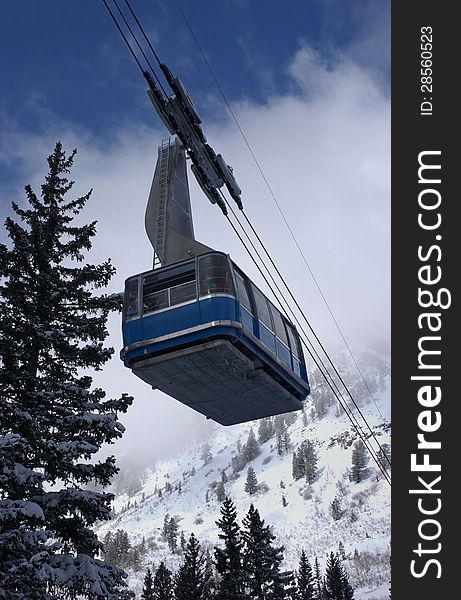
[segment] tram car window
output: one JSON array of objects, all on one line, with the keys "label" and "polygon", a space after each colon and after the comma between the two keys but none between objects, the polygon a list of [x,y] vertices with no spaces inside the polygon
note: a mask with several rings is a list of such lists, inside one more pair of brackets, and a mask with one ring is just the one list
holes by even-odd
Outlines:
[{"label": "tram car window", "polygon": [[200,296],[206,296],[218,293],[235,295],[234,287],[231,274],[229,262],[227,256],[212,254],[207,256],[201,257],[199,259],[200,287]]}]

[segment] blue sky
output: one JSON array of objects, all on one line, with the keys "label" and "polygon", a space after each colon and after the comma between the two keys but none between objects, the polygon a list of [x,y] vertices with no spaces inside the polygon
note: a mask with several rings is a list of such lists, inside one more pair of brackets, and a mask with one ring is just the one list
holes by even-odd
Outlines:
[{"label": "blue sky", "polygon": [[[179,0],[309,262],[349,342],[389,341],[390,309],[390,197],[389,2],[381,0]],[[144,213],[159,145],[166,133],[147,97],[145,83],[100,0],[4,0],[0,26],[0,67],[3,79],[0,100],[0,222],[10,212],[11,200],[23,202],[23,186],[29,182],[38,191],[46,169],[45,159],[59,138],[67,149],[79,148],[73,174],[76,194],[95,190],[82,219],[99,221],[91,259],[95,262],[111,257],[117,270],[111,290],[121,291],[125,277],[150,268],[153,253],[144,230]],[[175,0],[131,0],[158,53],[192,93],[210,143],[233,167],[247,212],[322,340],[334,349],[340,341],[329,314],[221,98],[179,12]],[[169,432],[162,426],[162,416],[175,417],[179,437],[184,436],[200,417],[166,396],[153,403],[154,393],[125,369],[116,356],[121,344],[118,314],[111,320],[111,343],[118,351],[103,375],[102,385],[113,395],[129,390],[137,399],[124,422],[136,424],[136,435],[127,434],[127,443],[143,445],[153,437],[171,443]],[[208,246],[225,251],[265,290],[264,284],[217,208],[212,207],[189,177],[196,237]]]},{"label": "blue sky", "polygon": [[[6,0],[2,5],[2,18],[0,24],[0,68],[3,80],[0,111],[21,123],[24,128],[39,129],[47,113],[81,124],[100,136],[109,136],[118,123],[136,119],[151,120],[153,111],[142,93],[145,87],[127,50],[100,0]],[[389,64],[388,3],[380,0],[180,0],[183,9],[229,99],[233,101],[247,98],[263,103],[269,94],[288,92],[293,85],[286,68],[303,42],[322,53],[325,59],[334,61],[338,52],[344,52],[360,62],[372,64],[378,76],[385,80]],[[211,102],[206,100],[217,92],[174,0],[133,0],[133,5],[160,56],[174,71],[179,72],[205,114]]]}]

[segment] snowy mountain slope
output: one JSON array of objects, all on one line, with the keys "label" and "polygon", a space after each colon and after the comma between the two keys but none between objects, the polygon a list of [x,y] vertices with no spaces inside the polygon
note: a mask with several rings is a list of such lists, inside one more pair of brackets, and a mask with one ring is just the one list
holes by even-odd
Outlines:
[{"label": "snowy mountain slope", "polygon": [[[231,463],[247,440],[251,427],[257,435],[259,422],[254,422],[227,428],[218,427],[208,441],[212,459],[204,465],[202,446],[192,446],[176,457],[158,463],[146,474],[141,490],[131,497],[123,493],[115,499],[113,520],[101,526],[98,532],[101,538],[109,531],[126,530],[132,544],[139,544],[144,539],[139,573],[133,572],[130,585],[139,591],[146,567],[164,560],[169,568],[176,571],[182,559],[180,550],[173,554],[161,535],[165,516],[173,517],[187,539],[193,531],[204,547],[212,550],[218,540],[215,522],[219,515],[220,503],[217,497],[218,486],[225,471],[225,493],[232,498],[237,507],[240,523],[252,502],[277,536],[276,543],[285,545],[285,568],[296,568],[302,548],[313,562],[316,555],[323,570],[328,552],[337,552],[341,541],[346,556],[345,565],[356,588],[356,599],[365,598],[379,600],[388,596],[390,526],[390,488],[373,461],[369,461],[369,475],[358,484],[349,480],[353,445],[358,437],[346,415],[339,415],[336,406],[330,406],[323,418],[309,414],[309,403],[305,414],[299,413],[289,415],[286,430],[289,440],[288,450],[279,455],[275,435],[260,446],[260,453],[251,463],[261,489],[251,497],[244,489],[248,464],[240,471],[234,474]],[[386,370],[374,394],[374,399],[380,410],[370,401],[361,408],[381,445],[390,442],[389,423],[381,418],[388,415],[390,382]],[[303,477],[295,482],[292,475],[292,456],[304,440],[312,440],[318,457],[318,474],[310,486]],[[331,503],[337,497],[343,514],[337,521],[332,517]],[[383,371],[382,363],[378,370]]]}]

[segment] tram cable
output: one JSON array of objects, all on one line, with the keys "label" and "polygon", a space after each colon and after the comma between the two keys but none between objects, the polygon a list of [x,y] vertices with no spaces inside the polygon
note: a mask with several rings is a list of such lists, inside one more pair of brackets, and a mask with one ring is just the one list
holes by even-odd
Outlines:
[{"label": "tram cable", "polygon": [[285,280],[257,232],[245,212],[243,210],[243,214],[253,233],[269,259],[272,265],[296,306],[310,330],[316,341],[325,355],[339,380],[340,381],[355,407],[365,423],[371,434],[375,439],[380,449],[390,466],[391,466],[390,460],[379,443],[372,429],[355,400],[350,391],[343,378],[339,372],[330,356],[311,324]]},{"label": "tram cable", "polygon": [[[327,382],[341,406],[348,416],[368,450],[382,472],[389,484],[390,482],[387,472],[377,457],[373,448],[367,444],[368,440],[361,434],[361,428],[356,419],[356,426],[350,416],[353,414],[351,409],[342,403],[339,396],[342,396],[336,384],[309,339],[309,342],[322,365],[331,379],[331,383],[323,371],[304,340],[303,341],[304,345]],[[244,214],[245,218],[261,246],[269,258],[277,273],[315,337],[320,346],[325,354],[355,406],[358,407],[353,398],[345,383],[336,369],[325,349],[318,338],[288,286],[283,278],[248,217]],[[137,64],[145,77],[145,72],[133,49],[118,22],[115,16],[105,0],[102,0],[104,4]],[[134,12],[128,0],[124,0],[152,52],[163,71],[163,66],[159,58]],[[144,58],[152,70],[158,82],[161,85],[149,61],[132,30],[115,0],[113,0],[123,20]],[[266,282],[276,298],[278,297],[273,290],[253,256],[233,224],[227,215],[227,218]],[[371,432],[382,452],[390,464],[389,460],[383,451],[379,443],[360,409],[359,413]],[[271,279],[275,281],[270,271],[258,252],[258,257],[270,275]],[[233,210],[231,209],[238,221],[240,226],[249,240],[249,236]],[[279,291],[292,314],[294,314],[288,303],[277,284],[278,291]],[[229,205],[221,190],[218,191],[226,203]],[[308,337],[302,328],[302,330],[307,340]],[[300,325],[298,320],[295,315],[296,322]],[[255,245],[251,242],[253,247],[256,251]],[[166,93],[162,85],[163,92]]]},{"label": "tram cable", "polygon": [[384,421],[384,417],[356,360],[351,349],[337,320],[306,257],[302,250],[294,233],[266,176],[247,137],[236,116],[201,46],[179,1],[175,0],[176,4],[193,39],[227,108],[238,129],[269,192],[307,268],[321,297],[343,341],[365,387],[370,397],[382,420]]},{"label": "tram cable", "polygon": [[163,65],[157,53],[151,43],[143,27],[131,6],[129,0],[124,0],[124,1],[133,17],[135,20],[146,42],[151,50],[159,65],[159,66]]},{"label": "tram cable", "polygon": [[133,57],[141,72],[144,73],[144,70],[141,64],[132,47],[124,33],[117,20],[114,14],[108,4],[106,0],[101,0],[105,6],[115,25],[129,50]]},{"label": "tram cable", "polygon": [[[132,29],[127,21],[116,0],[111,0],[115,5],[132,37],[150,69],[166,98],[168,95],[146,55]],[[146,72],[133,49],[133,48],[116,18],[113,12],[109,6],[106,0],[102,0],[102,1],[118,30],[125,43],[133,57],[144,78],[146,77]]]}]

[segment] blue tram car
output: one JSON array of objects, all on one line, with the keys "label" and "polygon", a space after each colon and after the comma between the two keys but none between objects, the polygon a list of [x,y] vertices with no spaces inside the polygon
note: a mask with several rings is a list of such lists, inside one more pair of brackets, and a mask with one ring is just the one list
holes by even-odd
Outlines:
[{"label": "blue tram car", "polygon": [[192,258],[130,277],[126,280],[122,323],[123,345],[121,356],[126,366],[154,389],[158,389],[223,425],[230,425],[300,409],[310,390],[300,339],[295,328],[236,265],[222,252],[210,251]]}]

